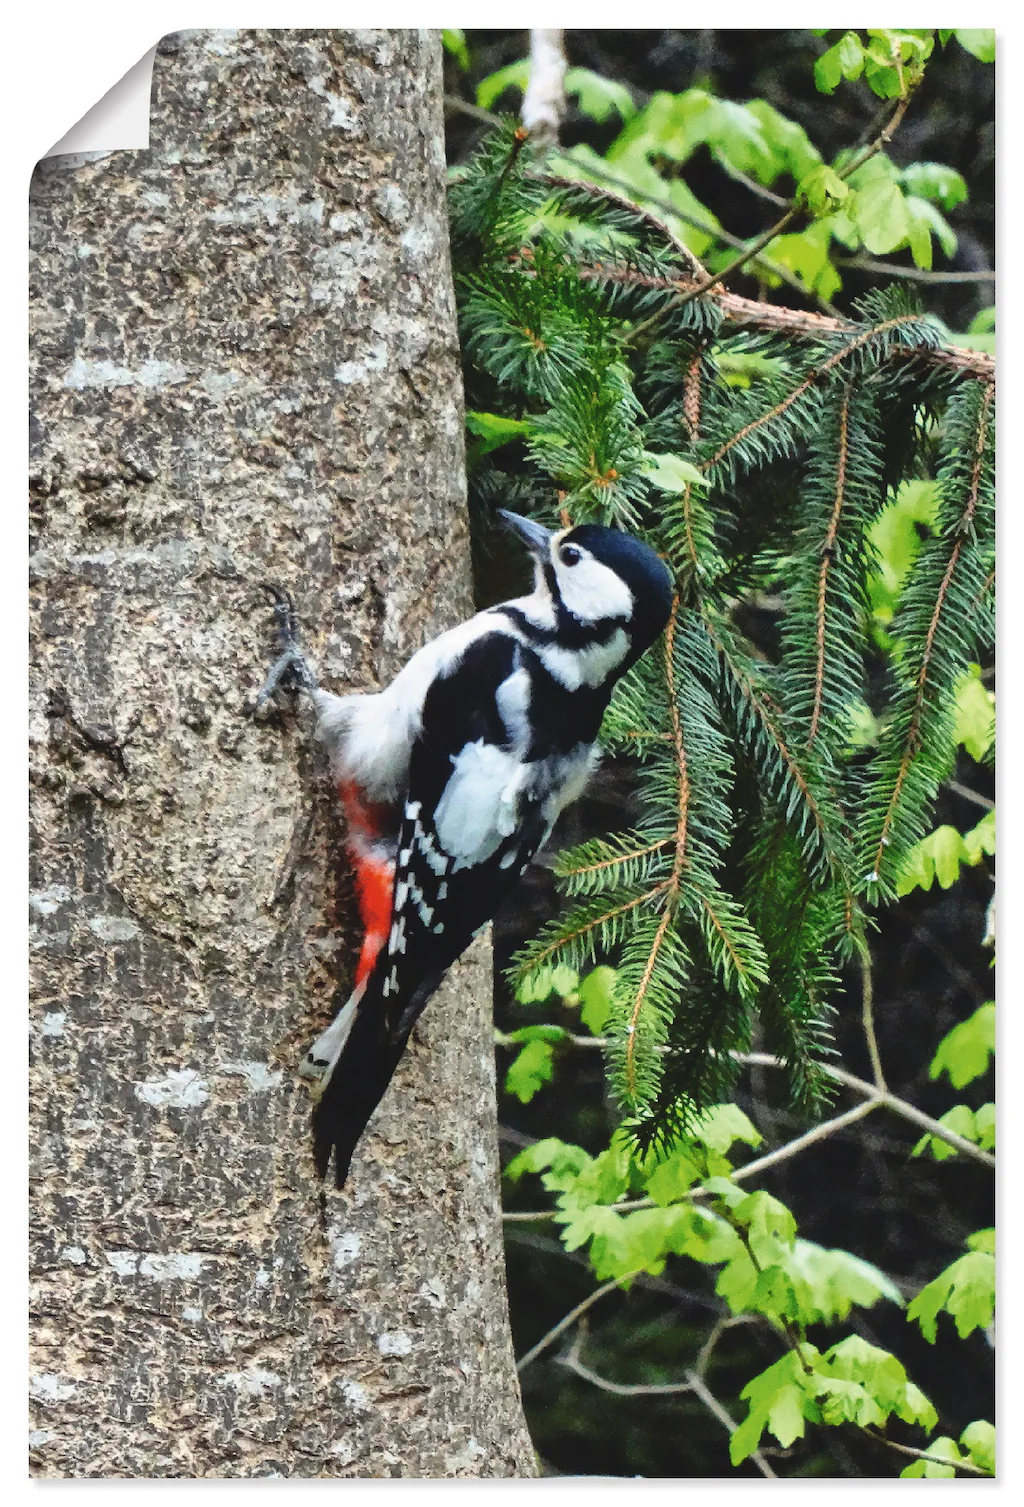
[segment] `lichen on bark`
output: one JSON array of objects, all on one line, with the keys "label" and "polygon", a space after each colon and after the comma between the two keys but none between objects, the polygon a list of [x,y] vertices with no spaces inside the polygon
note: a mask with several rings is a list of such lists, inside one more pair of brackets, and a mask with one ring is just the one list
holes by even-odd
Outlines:
[{"label": "lichen on bark", "polygon": [[273,643],[264,579],[289,586],[325,683],[340,691],[381,685],[422,641],[471,612],[459,372],[445,220],[439,46],[430,32],[179,32],[160,43],[154,72],[151,149],[46,161],[33,179],[32,1116],[33,1473],[51,1476],[502,1476],[533,1473],[508,1334],[498,1209],[489,953],[478,942],[430,1006],[356,1161],[349,1190],[329,1197],[323,1226],[308,1140],[308,1098],[294,1068],[348,976],[355,938],[336,815],[302,715],[248,716]]}]

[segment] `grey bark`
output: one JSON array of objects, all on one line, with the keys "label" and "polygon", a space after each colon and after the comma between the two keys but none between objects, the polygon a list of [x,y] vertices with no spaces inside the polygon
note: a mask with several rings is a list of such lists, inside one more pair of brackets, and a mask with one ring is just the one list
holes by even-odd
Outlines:
[{"label": "grey bark", "polygon": [[290,586],[325,683],[337,691],[379,686],[421,642],[471,612],[458,367],[444,203],[439,46],[428,32],[184,32],[163,40],[156,59],[150,151],[51,160],[34,177],[34,319],[32,776],[34,969],[32,1118],[33,1472],[51,1476],[505,1476],[534,1473],[511,1355],[500,1241],[488,950],[479,942],[432,1003],[356,1160],[349,1190],[327,1196],[324,1226],[308,1143],[308,1095],[294,1068],[349,973],[356,938],[333,801],[300,717],[246,715],[274,646],[263,579]]}]

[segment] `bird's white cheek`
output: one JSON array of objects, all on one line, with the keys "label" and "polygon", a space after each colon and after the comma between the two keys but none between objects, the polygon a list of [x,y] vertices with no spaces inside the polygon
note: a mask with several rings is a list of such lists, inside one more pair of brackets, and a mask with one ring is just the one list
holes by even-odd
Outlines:
[{"label": "bird's white cheek", "polygon": [[630,618],[633,608],[633,597],[628,587],[616,573],[595,560],[585,560],[574,566],[562,566],[556,571],[559,589],[564,606],[583,622],[595,622],[614,617]]}]

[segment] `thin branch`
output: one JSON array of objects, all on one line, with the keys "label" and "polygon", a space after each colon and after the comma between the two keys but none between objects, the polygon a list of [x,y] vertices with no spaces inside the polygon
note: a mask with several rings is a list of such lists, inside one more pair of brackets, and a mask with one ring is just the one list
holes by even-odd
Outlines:
[{"label": "thin branch", "polygon": [[735,1170],[731,1175],[733,1181],[742,1181],[759,1174],[766,1169],[792,1157],[811,1145],[823,1140],[849,1125],[861,1119],[879,1107],[879,1098],[872,1098],[859,1103],[849,1110],[817,1126],[773,1151]]},{"label": "thin branch", "polygon": [[[726,1409],[711,1392],[699,1371],[692,1370],[685,1372],[685,1381],[678,1383],[626,1384],[614,1382],[594,1371],[581,1360],[582,1335],[578,1333],[571,1347],[556,1358],[556,1363],[566,1368],[600,1390],[619,1397],[666,1396],[690,1393],[696,1396],[731,1435],[739,1427]],[[751,1458],[765,1477],[775,1479],[776,1475],[760,1451],[753,1451]],[[712,1333],[716,1339],[725,1326],[719,1324]]]},{"label": "thin branch", "polygon": [[783,197],[776,194],[731,163],[723,153],[716,151],[712,154],[716,164],[731,178],[745,187],[758,197],[778,208],[786,209],[789,205],[789,201]]},{"label": "thin branch", "polygon": [[946,780],[946,787],[954,793],[986,810],[995,810],[995,802],[989,798],[978,793],[954,779]]},{"label": "thin branch", "polygon": [[[788,339],[820,339],[823,335],[852,332],[860,328],[854,321],[745,298],[739,295],[716,290],[711,294],[725,320],[738,326],[779,334]],[[995,360],[991,355],[959,346],[937,346],[894,352],[895,356],[905,359],[913,358],[993,381],[995,377]],[[627,267],[617,268],[606,263],[599,268],[579,267],[580,278],[635,283],[640,286],[685,292],[695,291],[700,285],[693,280],[645,275]]]},{"label": "thin branch", "polygon": [[899,1443],[869,1427],[865,1430],[871,1437],[902,1454],[960,1470],[967,1474],[992,1479],[991,1474],[967,1461],[955,1461],[931,1454],[926,1450],[921,1450],[911,1446]]},{"label": "thin branch", "polygon": [[517,1363],[517,1372],[521,1373],[531,1363],[561,1334],[602,1297],[619,1287],[637,1273],[629,1273],[607,1282],[595,1290],[548,1331]]},{"label": "thin branch", "polygon": [[664,891],[669,887],[670,880],[665,880],[638,896],[622,904],[613,907],[567,935],[557,939],[530,960],[526,971],[531,972],[535,971],[547,957],[581,937],[590,933],[606,922],[630,911]]},{"label": "thin branch", "polygon": [[[875,1086],[832,1064],[822,1062],[818,1065],[823,1072],[866,1098],[875,1100],[884,1107],[991,1169],[996,1165],[995,1157],[977,1145],[958,1134],[888,1090],[882,1092]],[[733,1059],[743,1064],[782,1068],[787,1065],[770,1054],[756,1053],[735,1053]]]},{"label": "thin branch", "polygon": [[868,257],[834,258],[834,266],[846,269],[934,284],[959,283],[996,283],[996,273],[991,270],[939,272],[916,268],[900,266],[886,261]]},{"label": "thin branch", "polygon": [[[821,1071],[876,1105],[886,1108],[989,1168],[994,1168],[996,1164],[994,1156],[888,1090],[879,1088],[830,1063],[819,1062]],[[783,1069],[788,1065],[772,1054],[731,1052],[732,1059],[742,1065]],[[608,1045],[607,1038],[569,1035],[566,1039],[574,1046],[601,1049]],[[785,1150],[787,1157],[798,1144],[794,1140],[770,1155],[774,1161],[781,1159],[780,1154]],[[735,1179],[750,1175],[750,1170],[757,1167],[757,1163],[750,1163],[733,1174]],[[651,1201],[635,1201],[629,1205],[615,1205],[617,1209],[649,1206]],[[824,1126],[814,1128],[831,1131],[840,1127],[833,1121],[827,1121]],[[545,1218],[554,1216],[544,1213],[530,1217]],[[526,1215],[515,1216],[525,1219]]]},{"label": "thin branch", "polygon": [[[738,1426],[700,1378],[688,1372],[688,1380],[681,1383],[665,1384],[642,1384],[630,1385],[613,1382],[595,1372],[581,1361],[575,1348],[571,1351],[556,1358],[558,1363],[600,1390],[622,1397],[649,1396],[664,1396],[683,1393],[694,1394],[731,1435]],[[760,1452],[755,1450],[751,1457],[766,1478],[776,1478],[776,1474]]]},{"label": "thin branch", "polygon": [[857,936],[856,941],[862,980],[862,1025],[868,1049],[875,1084],[879,1092],[883,1094],[888,1092],[881,1061],[874,1024],[873,1004],[874,1000],[873,987],[872,965],[869,948],[863,936]]},{"label": "thin branch", "polygon": [[556,1357],[556,1363],[573,1372],[599,1389],[621,1397],[650,1396],[664,1396],[695,1392],[692,1379],[677,1383],[627,1384],[615,1382],[596,1373],[579,1360],[576,1344],[571,1350]]},{"label": "thin branch", "polygon": [[657,852],[675,840],[674,837],[667,837],[644,847],[607,859],[566,870],[558,876],[562,878],[571,878],[622,865]]},{"label": "thin branch", "polygon": [[821,555],[816,610],[816,665],[814,679],[812,716],[806,746],[809,751],[817,735],[823,704],[826,654],[826,598],[829,572],[834,555],[834,547],[844,503],[849,447],[849,412],[852,384],[848,384],[845,390],[841,411],[834,505]]},{"label": "thin branch", "polygon": [[977,504],[983,459],[990,421],[989,415],[994,393],[994,383],[989,383],[986,388],[978,425],[976,448],[968,499],[957,526],[955,543],[940,586],[926,636],[902,758],[886,810],[872,867],[872,874],[876,880],[880,874],[889,832],[898,807],[902,789],[918,751],[920,727],[926,704],[926,697],[937,632],[947,602],[950,587]]},{"label": "thin branch", "polygon": [[[730,1434],[734,1433],[738,1426],[724,1407],[718,1401],[700,1377],[693,1377],[693,1390],[711,1413],[726,1427]],[[757,1466],[763,1476],[767,1478],[777,1478],[775,1473],[760,1450],[754,1450],[749,1457]]]},{"label": "thin branch", "polygon": [[690,797],[690,784],[687,758],[675,685],[674,662],[675,632],[680,599],[675,595],[664,639],[666,687],[671,719],[678,775],[677,820],[672,874],[667,882],[666,903],[635,998],[628,1027],[625,1069],[628,1093],[632,1096],[635,1090],[635,1056],[636,1032],[641,1008],[652,979],[657,959],[672,919],[675,900],[678,894],[682,872],[687,863],[687,844]]},{"label": "thin branch", "polygon": [[[595,195],[638,217],[686,261],[695,275],[702,278],[707,275],[706,270],[687,245],[676,236],[667,224],[635,201],[632,196],[635,191],[630,184],[614,175],[593,168],[588,164],[586,170],[587,178],[579,180],[556,175],[531,173],[526,175],[535,181],[543,182],[556,190],[585,188]],[[712,235],[721,234],[721,238],[731,240],[727,234],[681,214],[670,201],[642,195],[646,204],[673,215],[680,220]],[[611,191],[618,188],[622,193]]]},{"label": "thin branch", "polygon": [[491,126],[496,126],[500,124],[500,117],[482,107],[453,95],[446,94],[443,98],[443,105],[446,110],[464,114],[482,123]]}]

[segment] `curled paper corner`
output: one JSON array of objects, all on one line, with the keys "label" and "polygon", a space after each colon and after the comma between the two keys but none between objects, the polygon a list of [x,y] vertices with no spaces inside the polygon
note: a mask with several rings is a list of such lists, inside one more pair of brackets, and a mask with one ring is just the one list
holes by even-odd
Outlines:
[{"label": "curled paper corner", "polygon": [[44,154],[44,158],[65,157],[72,159],[70,165],[104,156],[113,151],[147,149],[150,141],[150,96],[155,55],[158,44],[154,44],[124,76],[97,101],[65,135]]}]

